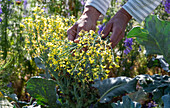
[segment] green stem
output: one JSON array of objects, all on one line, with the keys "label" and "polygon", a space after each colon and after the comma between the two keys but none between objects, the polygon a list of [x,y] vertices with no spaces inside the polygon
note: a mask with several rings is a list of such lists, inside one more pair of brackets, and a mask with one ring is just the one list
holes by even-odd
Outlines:
[{"label": "green stem", "polygon": [[114,89],[126,84],[128,83],[124,83],[114,86],[107,91],[102,95],[98,101],[99,101],[110,92]]}]

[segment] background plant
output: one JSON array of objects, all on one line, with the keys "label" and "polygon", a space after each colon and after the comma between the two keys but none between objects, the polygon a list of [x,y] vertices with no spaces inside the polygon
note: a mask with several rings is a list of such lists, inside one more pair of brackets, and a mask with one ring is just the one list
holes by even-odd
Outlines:
[{"label": "background plant", "polygon": [[[108,77],[108,74],[113,67],[113,66],[117,66],[114,60],[113,49],[109,48],[111,44],[108,44],[107,40],[102,40],[100,36],[96,35],[93,31],[90,31],[90,34],[86,32],[84,33],[80,33],[80,42],[76,44],[68,41],[66,35],[66,31],[69,26],[69,22],[66,21],[73,20],[72,24],[76,21],[72,18],[68,19],[63,17],[57,16],[51,16],[47,18],[43,17],[41,12],[44,12],[39,8],[35,8],[35,13],[33,13],[34,17],[32,18],[28,18],[23,21],[25,26],[25,31],[29,34],[26,39],[27,41],[27,47],[29,52],[33,52],[32,55],[35,60],[42,60],[36,57],[41,57],[44,62],[44,65],[40,65],[38,62],[38,66],[46,71],[48,70],[44,76],[48,79],[47,75],[50,71],[55,79],[58,86],[57,92],[60,89],[62,93],[59,92],[58,96],[64,97],[62,103],[67,106],[78,107],[88,106],[96,100],[96,93],[94,89],[90,86],[96,78],[104,79],[104,78]],[[30,92],[32,84],[30,82],[28,85],[28,92],[32,94],[34,92]],[[87,48],[87,52],[80,49]],[[49,101],[47,105],[52,105]],[[30,30],[36,30],[36,35],[34,31]],[[91,94],[90,91],[94,91]],[[81,104],[85,102],[87,104]],[[33,85],[36,86],[37,84]],[[88,101],[87,99],[88,96]],[[38,103],[41,104],[43,103]]]},{"label": "background plant", "polygon": [[[36,67],[32,57],[29,55],[32,55],[32,52],[30,52],[26,51],[25,45],[27,44],[25,40],[25,38],[26,34],[22,33],[23,27],[21,22],[23,18],[30,16],[32,16],[32,8],[33,8],[38,5],[43,7],[44,11],[49,15],[53,13],[54,14],[66,15],[65,10],[64,10],[67,6],[61,2],[65,2],[63,1],[57,1],[55,5],[53,1],[44,1],[24,0],[2,0],[1,2],[0,0],[1,8],[0,12],[1,14],[1,23],[0,28],[1,26],[0,43],[0,51],[1,55],[0,62],[1,66],[0,75],[1,84],[0,83],[2,92],[12,93],[14,89],[15,90],[14,92],[19,96],[17,97],[24,99],[25,92],[24,89],[25,82],[32,76],[37,75],[38,72],[42,73],[42,70],[37,70],[37,67]],[[61,7],[59,6],[66,6],[61,8],[60,9],[62,10],[56,11],[58,9],[54,6]],[[75,2],[79,2],[81,1],[77,1]],[[52,10],[52,8],[54,9],[56,10]],[[47,4],[50,3],[49,5]],[[79,8],[77,11],[78,12]],[[74,10],[70,11],[71,12]]]}]

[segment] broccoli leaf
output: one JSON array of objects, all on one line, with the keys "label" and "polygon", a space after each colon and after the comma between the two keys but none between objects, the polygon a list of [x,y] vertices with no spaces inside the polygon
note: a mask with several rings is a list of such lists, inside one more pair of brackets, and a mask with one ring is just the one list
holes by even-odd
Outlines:
[{"label": "broccoli leaf", "polygon": [[142,86],[145,92],[151,93],[153,94],[153,98],[156,102],[161,104],[162,103],[161,98],[163,95],[170,94],[170,77],[167,75],[162,76],[160,75],[159,75],[156,74],[152,76],[148,75],[140,75],[136,76],[136,79],[140,80],[139,81],[140,86]]},{"label": "broccoli leaf", "polygon": [[168,94],[163,96],[162,95],[162,99],[164,103],[164,108],[170,108],[170,95]]},{"label": "broccoli leaf", "polygon": [[39,66],[40,69],[44,69],[45,71],[45,65],[43,63],[43,59],[39,57],[35,57],[34,60],[38,68]]},{"label": "broccoli leaf", "polygon": [[119,77],[115,78],[111,78],[101,81],[95,81],[95,84],[92,86],[98,89],[99,91],[99,93],[101,97],[99,100],[101,103],[105,103],[111,101],[112,98],[116,96],[122,95],[122,94],[134,92],[136,91],[136,87],[137,81],[135,78],[133,79],[125,77]]},{"label": "broccoli leaf", "polygon": [[36,99],[37,99],[37,104],[42,105],[46,105],[52,107],[56,107],[57,105],[57,96],[55,88],[56,88],[56,82],[52,80],[42,79],[44,78],[38,77],[32,77],[27,83],[27,84],[26,88],[28,93],[33,97]]},{"label": "broccoli leaf", "polygon": [[166,21],[163,21],[157,18],[157,16],[151,15],[145,19],[145,25],[144,29],[140,28],[141,27],[136,27],[131,30],[128,34],[127,37],[129,38],[136,37],[137,40],[141,45],[145,46],[145,47],[147,54],[156,54],[163,55],[165,59],[169,64],[170,62],[170,32],[169,30],[170,26],[170,22]]},{"label": "broccoli leaf", "polygon": [[0,96],[0,108],[13,108],[14,106],[4,97]]},{"label": "broccoli leaf", "polygon": [[112,107],[115,108],[141,108],[141,104],[138,103],[133,101],[127,96],[123,96],[122,98],[123,102],[118,101],[117,103],[112,103]]}]

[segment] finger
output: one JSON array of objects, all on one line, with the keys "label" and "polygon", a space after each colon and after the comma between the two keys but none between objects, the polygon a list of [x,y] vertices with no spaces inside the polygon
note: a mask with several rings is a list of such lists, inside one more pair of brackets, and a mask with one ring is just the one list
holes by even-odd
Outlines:
[{"label": "finger", "polygon": [[82,27],[78,27],[76,33],[77,31],[77,34],[75,38],[75,41],[79,36],[79,32],[84,28]]},{"label": "finger", "polygon": [[74,41],[73,40],[75,39],[77,32],[76,33],[77,28],[77,24],[73,25],[70,29],[67,30],[68,40]]},{"label": "finger", "polygon": [[85,22],[79,24],[77,28],[77,34],[75,39],[77,39],[79,36],[79,32],[82,30],[90,32],[88,31],[92,30],[95,31],[96,29],[96,25],[94,24],[95,25],[90,25],[87,21],[83,21]]},{"label": "finger", "polygon": [[96,25],[93,25],[91,29],[91,30],[96,31]]},{"label": "finger", "polygon": [[118,27],[114,27],[116,28],[113,28],[113,30],[112,34],[110,38],[112,43],[112,48],[114,48],[124,36],[124,33],[126,32],[122,31],[122,29]]},{"label": "finger", "polygon": [[103,32],[104,36],[102,36],[103,39],[107,37],[111,31],[113,26],[113,24],[108,22],[106,26],[104,28]]},{"label": "finger", "polygon": [[124,33],[123,33],[119,36],[122,38],[120,38],[115,42],[112,44],[112,48],[114,48],[122,39],[124,35]]},{"label": "finger", "polygon": [[86,47],[82,48],[82,50],[86,52],[88,49],[89,48]]}]

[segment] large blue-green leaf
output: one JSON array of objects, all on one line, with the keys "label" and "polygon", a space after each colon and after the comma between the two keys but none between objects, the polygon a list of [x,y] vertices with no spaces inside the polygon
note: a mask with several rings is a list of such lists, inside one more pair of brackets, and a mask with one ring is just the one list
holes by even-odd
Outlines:
[{"label": "large blue-green leaf", "polygon": [[139,90],[133,93],[127,94],[132,100],[137,102],[146,101],[148,100],[148,93],[144,92],[143,88],[139,88],[141,89],[137,89]]},{"label": "large blue-green leaf", "polygon": [[[148,75],[139,75],[135,77],[139,80],[139,83],[143,88],[146,92],[153,92],[155,89],[160,88],[166,87],[166,89],[169,85],[170,87],[170,77],[167,75],[162,76],[157,74],[156,74],[152,76]],[[170,93],[170,91],[168,92],[166,93]]]},{"label": "large blue-green leaf", "polygon": [[147,52],[147,54],[156,54],[163,55],[165,59],[169,64],[170,62],[170,22],[166,21],[163,21],[157,18],[157,16],[148,16],[145,20],[145,25],[144,29],[140,28],[141,27],[136,27],[131,30],[128,34],[127,37],[129,38],[136,37],[137,41],[144,46]]},{"label": "large blue-green leaf", "polygon": [[44,69],[45,71],[45,66],[43,62],[43,59],[39,57],[35,57],[34,60],[38,68],[39,66],[40,69]]},{"label": "large blue-green leaf", "polygon": [[5,97],[1,97],[0,95],[0,108],[13,108],[14,107]]},{"label": "large blue-green leaf", "polygon": [[92,86],[98,89],[99,91],[100,96],[101,96],[99,100],[101,103],[105,103],[111,101],[112,98],[113,100],[113,97],[121,95],[127,93],[135,92],[136,90],[136,85],[138,81],[141,87],[142,86],[145,92],[152,93],[154,96],[154,100],[158,102],[160,101],[162,96],[166,94],[170,94],[170,77],[166,75],[165,76],[157,75],[149,76],[151,75],[139,75],[134,78],[133,79],[125,77],[110,78],[102,81],[98,80],[96,80],[94,85]]},{"label": "large blue-green leaf", "polygon": [[38,77],[32,77],[27,83],[27,84],[26,88],[28,93],[33,97],[36,99],[37,99],[37,104],[42,105],[47,105],[51,107],[57,107],[57,96],[55,88],[56,88],[56,82],[52,80],[42,79],[44,78]]},{"label": "large blue-green leaf", "polygon": [[113,97],[121,95],[126,93],[130,93],[136,91],[136,86],[137,80],[135,78],[133,79],[125,77],[119,77],[115,78],[111,78],[101,81],[96,81],[94,85],[92,86],[98,89],[99,91],[99,93],[101,97],[99,100],[101,103],[105,103],[110,101]]},{"label": "large blue-green leaf", "polygon": [[112,103],[112,107],[115,108],[141,108],[141,104],[138,103],[133,101],[127,96],[123,96],[122,98],[123,102],[118,101],[117,103]]},{"label": "large blue-green leaf", "polygon": [[163,56],[157,55],[157,57],[154,57],[153,55],[152,59],[149,60],[147,65],[149,68],[154,67],[160,67],[167,72],[170,72],[169,65],[164,59]]},{"label": "large blue-green leaf", "polygon": [[152,76],[148,75],[140,75],[135,78],[139,80],[140,87],[141,86],[142,86],[145,92],[152,93],[153,95],[153,99],[158,103],[162,103],[161,98],[163,95],[170,94],[170,77],[166,75],[165,76],[157,75],[157,74]]},{"label": "large blue-green leaf", "polygon": [[164,108],[170,108],[170,94],[168,94],[163,96],[162,95],[162,99],[164,103]]},{"label": "large blue-green leaf", "polygon": [[49,73],[48,68],[46,68],[44,62],[43,64],[43,59],[40,57],[35,57],[34,60],[38,68],[39,67],[41,69],[45,70],[45,73],[47,74],[40,74],[40,76],[44,77],[48,78],[47,79],[51,77],[51,75]]}]

